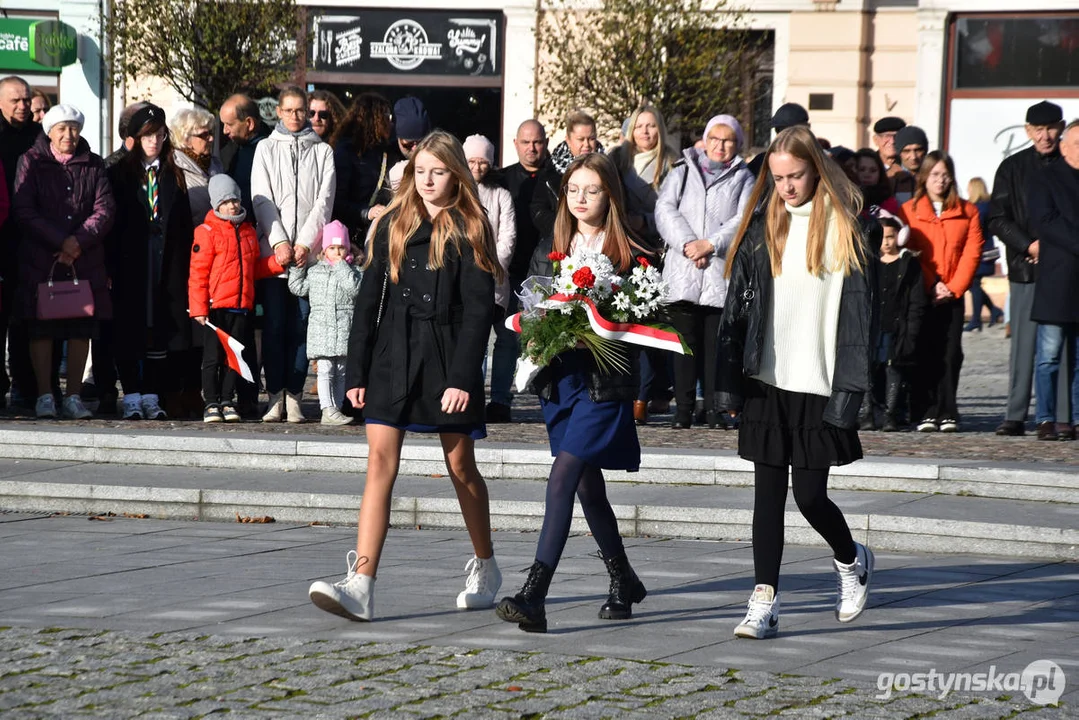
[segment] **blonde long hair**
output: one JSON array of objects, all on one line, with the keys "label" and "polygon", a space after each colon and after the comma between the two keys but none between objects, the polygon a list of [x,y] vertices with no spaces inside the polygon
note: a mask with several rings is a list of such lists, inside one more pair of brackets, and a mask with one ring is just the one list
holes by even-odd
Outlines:
[{"label": "blonde long hair", "polygon": [[[810,215],[806,255],[806,269],[818,278],[826,271],[835,272],[841,270],[848,276],[852,270],[862,270],[867,259],[861,238],[861,228],[858,216],[863,206],[862,191],[847,177],[840,165],[826,155],[808,126],[793,126],[779,133],[766,152],[762,168],[736,236],[728,252],[728,258],[733,259],[745,238],[755,212],[767,191],[771,193],[765,213],[765,242],[774,278],[782,273],[782,257],[790,226],[790,216],[770,177],[769,159],[774,154],[788,154],[811,165],[819,177],[812,199],[813,205]],[[827,269],[824,263],[830,219],[835,225],[838,241],[835,251],[835,266]],[[733,263],[728,261],[725,272],[728,278],[731,274]]]},{"label": "blonde long hair", "polygon": [[619,272],[625,272],[631,267],[635,254],[652,254],[638,243],[633,232],[625,223],[625,203],[623,187],[615,164],[607,156],[597,153],[589,153],[578,157],[570,163],[562,177],[558,207],[554,228],[552,247],[554,251],[569,254],[571,243],[577,231],[577,221],[569,209],[566,189],[572,175],[579,169],[589,169],[597,173],[608,198],[608,208],[604,231],[603,253],[609,258]]},{"label": "blonde long hair", "polygon": [[636,109],[630,117],[628,123],[628,133],[621,147],[612,151],[611,156],[615,159],[620,173],[624,173],[633,167],[633,160],[636,154],[642,151],[636,144],[633,138],[633,133],[639,118],[643,114],[652,114],[656,121],[658,136],[656,162],[656,170],[651,185],[657,191],[673,165],[679,159],[676,151],[668,145],[667,128],[663,116],[657,108],[649,104],[645,104]]},{"label": "blonde long hair", "polygon": [[968,185],[968,202],[974,204],[989,201],[991,198],[987,185],[984,179],[980,177],[974,177],[969,180]]},{"label": "blonde long hair", "polygon": [[[405,168],[401,183],[392,201],[377,221],[373,233],[383,218],[389,218],[389,233],[388,250],[390,280],[398,283],[400,267],[404,259],[406,243],[429,217],[415,184],[415,161],[421,152],[429,153],[448,168],[453,177],[455,187],[450,205],[437,214],[432,221],[433,228],[428,261],[430,268],[437,269],[443,266],[447,244],[451,244],[461,254],[463,240],[472,248],[476,265],[500,282],[504,274],[498,261],[492,230],[478,196],[478,190],[469,170],[462,146],[455,137],[444,131],[436,130],[419,142]],[[373,251],[368,255],[367,266],[372,262],[374,255]]]}]

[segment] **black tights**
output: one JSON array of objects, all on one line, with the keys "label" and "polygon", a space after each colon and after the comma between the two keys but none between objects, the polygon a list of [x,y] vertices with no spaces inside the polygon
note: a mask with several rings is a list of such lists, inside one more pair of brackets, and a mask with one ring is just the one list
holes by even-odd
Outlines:
[{"label": "black tights", "polygon": [[[753,552],[756,584],[771,585],[777,592],[784,540],[784,515],[788,484],[788,470],[786,466],[775,466],[755,463],[755,495],[753,521]],[[792,468],[791,479],[796,503],[803,516],[831,547],[838,562],[848,564],[855,560],[856,552],[852,535],[843,514],[827,495],[828,470]]]},{"label": "black tights", "polygon": [[536,560],[556,569],[569,535],[575,494],[580,501],[583,512],[591,532],[604,557],[613,557],[622,553],[624,549],[613,510],[606,496],[604,479],[601,470],[566,452],[560,452],[554,460],[547,485],[545,513],[536,553]]}]

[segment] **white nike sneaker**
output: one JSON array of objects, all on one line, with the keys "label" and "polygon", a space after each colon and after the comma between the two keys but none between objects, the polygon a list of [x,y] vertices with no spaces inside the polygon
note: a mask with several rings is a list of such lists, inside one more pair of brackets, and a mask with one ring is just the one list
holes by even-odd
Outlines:
[{"label": "white nike sneaker", "polygon": [[780,599],[771,586],[761,584],[756,586],[749,600],[747,613],[743,621],[735,629],[733,634],[737,637],[755,639],[762,639],[776,636],[778,631],[780,603]]},{"label": "white nike sneaker", "polygon": [[493,555],[487,559],[472,557],[465,566],[468,573],[465,589],[457,597],[456,604],[459,609],[484,609],[494,607],[494,602],[502,583],[502,576]]},{"label": "white nike sneaker", "polygon": [[316,606],[326,611],[354,621],[371,621],[373,614],[374,596],[373,587],[375,578],[355,572],[359,565],[367,562],[366,556],[360,564],[356,551],[349,551],[347,556],[348,572],[344,579],[334,584],[319,580],[309,587],[309,597]]},{"label": "white nike sneaker", "polygon": [[852,564],[845,565],[833,560],[837,576],[837,586],[836,619],[840,622],[850,622],[857,618],[864,610],[868,599],[874,564],[874,556],[871,550],[862,544],[856,542],[856,559]]}]

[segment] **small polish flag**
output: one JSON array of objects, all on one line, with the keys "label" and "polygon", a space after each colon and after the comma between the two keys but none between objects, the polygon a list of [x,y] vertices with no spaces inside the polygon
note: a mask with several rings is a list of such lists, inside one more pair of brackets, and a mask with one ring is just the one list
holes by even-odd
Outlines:
[{"label": "small polish flag", "polygon": [[246,346],[207,320],[205,325],[215,331],[223,347],[229,367],[250,383],[255,383],[251,369],[241,355]]}]

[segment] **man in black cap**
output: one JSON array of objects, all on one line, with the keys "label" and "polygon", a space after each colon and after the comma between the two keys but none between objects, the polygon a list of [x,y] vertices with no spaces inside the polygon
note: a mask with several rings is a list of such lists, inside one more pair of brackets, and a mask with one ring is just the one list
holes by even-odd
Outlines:
[{"label": "man in black cap", "polygon": [[[1027,187],[1032,175],[1060,159],[1059,143],[1064,126],[1062,107],[1044,100],[1028,108],[1025,127],[1031,146],[1004,159],[999,166],[994,181],[988,229],[1005,244],[1008,266],[1011,342],[1008,403],[1004,420],[996,431],[998,435],[1015,436],[1024,434],[1031,394],[1037,333],[1037,324],[1031,318],[1034,301],[1034,285],[1041,246],[1031,222]],[[1063,413],[1069,402],[1057,402],[1058,422],[1068,422]]]},{"label": "man in black cap", "polygon": [[889,116],[878,120],[873,127],[873,141],[878,150],[878,154],[889,176],[893,177],[899,171],[898,152],[895,147],[895,140],[897,132],[907,126],[906,122],[899,117]]},{"label": "man in black cap", "polygon": [[[777,134],[790,127],[801,125],[810,126],[808,113],[804,107],[796,103],[787,103],[779,107],[771,119],[770,126]],[[758,176],[763,165],[765,153],[761,152],[748,163],[748,167],[755,177]]]},{"label": "man in black cap", "polygon": [[895,136],[894,146],[899,158],[900,170],[893,176],[893,185],[897,201],[901,204],[913,197],[917,186],[917,177],[928,150],[929,141],[925,132],[919,126],[907,125],[899,130]]},{"label": "man in black cap", "polygon": [[430,118],[422,102],[418,98],[411,96],[406,96],[395,102],[393,112],[394,128],[401,159],[408,160],[411,156],[416,146],[425,136],[431,132],[432,126]]},{"label": "man in black cap", "polygon": [[1062,159],[1034,172],[1027,187],[1032,227],[1039,236],[1039,267],[1031,316],[1038,324],[1035,372],[1037,436],[1039,440],[1074,440],[1079,419],[1079,303],[1079,121],[1073,121],[1064,129],[1059,146]]}]

